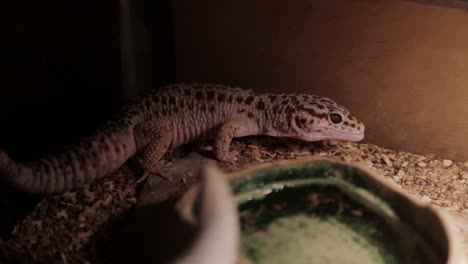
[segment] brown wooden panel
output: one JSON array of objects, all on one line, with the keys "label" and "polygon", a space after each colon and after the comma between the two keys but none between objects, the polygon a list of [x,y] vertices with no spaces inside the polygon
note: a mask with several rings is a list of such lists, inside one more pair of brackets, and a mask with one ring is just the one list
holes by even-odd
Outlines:
[{"label": "brown wooden panel", "polygon": [[367,141],[394,148],[422,153],[434,153],[450,158],[464,160],[468,158],[468,30],[468,13],[464,10],[409,1],[324,0],[320,1],[239,0],[233,1],[211,0],[174,0],[174,34],[177,80],[224,83],[236,85],[260,91],[280,92],[285,91],[306,92],[328,96],[345,105],[367,124]]}]

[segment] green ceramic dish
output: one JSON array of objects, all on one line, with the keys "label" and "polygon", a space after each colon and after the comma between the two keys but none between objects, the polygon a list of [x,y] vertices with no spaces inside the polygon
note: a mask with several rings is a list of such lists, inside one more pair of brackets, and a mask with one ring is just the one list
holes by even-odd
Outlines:
[{"label": "green ceramic dish", "polygon": [[238,205],[241,228],[241,253],[243,262],[249,263],[357,263],[361,264],[372,263],[426,263],[466,263],[460,257],[460,251],[454,243],[453,234],[445,217],[437,210],[410,197],[378,175],[361,167],[327,160],[309,160],[303,161],[283,162],[256,167],[230,175],[230,184]]}]

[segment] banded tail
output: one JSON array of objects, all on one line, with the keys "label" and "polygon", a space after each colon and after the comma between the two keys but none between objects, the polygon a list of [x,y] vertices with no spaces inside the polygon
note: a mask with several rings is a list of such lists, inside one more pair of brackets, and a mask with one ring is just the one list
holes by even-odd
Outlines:
[{"label": "banded tail", "polygon": [[133,125],[127,124],[119,128],[111,127],[97,133],[93,136],[86,138],[77,145],[58,155],[48,157],[29,163],[19,163],[10,158],[6,152],[0,149],[0,175],[20,190],[27,192],[48,194],[59,193],[80,188],[96,179],[104,176],[117,169],[124,164],[127,159],[136,153],[136,146],[133,131]]}]

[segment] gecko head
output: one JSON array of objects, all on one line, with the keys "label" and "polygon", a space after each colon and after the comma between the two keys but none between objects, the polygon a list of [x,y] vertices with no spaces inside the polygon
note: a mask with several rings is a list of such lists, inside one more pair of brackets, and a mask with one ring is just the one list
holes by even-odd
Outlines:
[{"label": "gecko head", "polygon": [[309,100],[305,99],[302,106],[297,108],[298,110],[293,113],[290,122],[291,122],[292,136],[295,138],[307,141],[329,140],[358,141],[362,140],[364,137],[365,127],[363,123],[353,116],[350,113],[345,107],[339,105],[333,101],[327,98],[317,97],[310,97]]}]

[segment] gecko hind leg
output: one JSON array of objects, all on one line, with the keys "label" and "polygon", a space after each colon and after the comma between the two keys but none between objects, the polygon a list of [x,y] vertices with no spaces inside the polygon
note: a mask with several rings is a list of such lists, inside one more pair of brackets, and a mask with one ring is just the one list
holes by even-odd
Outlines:
[{"label": "gecko hind leg", "polygon": [[156,175],[161,177],[167,180],[172,180],[168,173],[171,164],[167,164],[162,161],[161,160],[169,148],[171,144],[172,139],[172,135],[167,129],[158,133],[154,136],[152,140],[144,149],[140,156],[139,161],[145,173],[144,173],[143,177],[146,178],[151,175]]}]

